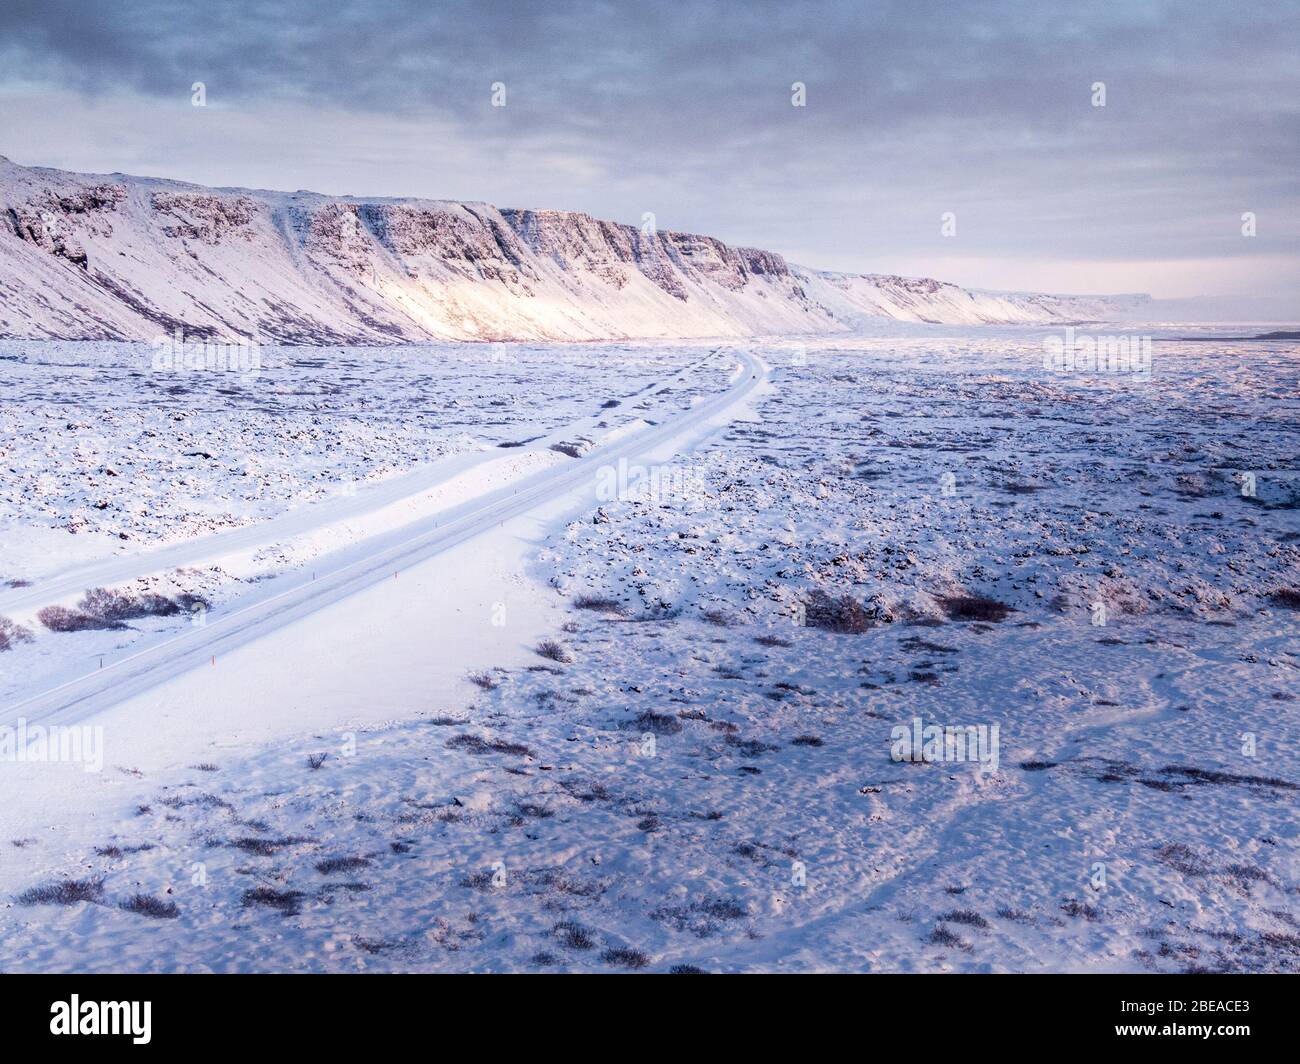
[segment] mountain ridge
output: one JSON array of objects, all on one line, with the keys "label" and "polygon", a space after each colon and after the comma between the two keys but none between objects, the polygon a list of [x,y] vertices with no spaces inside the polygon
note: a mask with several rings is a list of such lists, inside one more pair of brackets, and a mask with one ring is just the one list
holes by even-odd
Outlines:
[{"label": "mountain ridge", "polygon": [[179,328],[192,337],[250,337],[279,344],[396,343],[449,340],[558,341],[822,334],[850,330],[871,319],[973,324],[1029,324],[1102,319],[1146,299],[1142,296],[1090,297],[978,292],[932,279],[838,273],[789,264],[781,254],[701,235],[641,228],[570,211],[496,207],[488,203],[209,187],[188,182],[122,174],[95,175],[15,164],[0,156],[0,336],[23,339],[149,340]]}]

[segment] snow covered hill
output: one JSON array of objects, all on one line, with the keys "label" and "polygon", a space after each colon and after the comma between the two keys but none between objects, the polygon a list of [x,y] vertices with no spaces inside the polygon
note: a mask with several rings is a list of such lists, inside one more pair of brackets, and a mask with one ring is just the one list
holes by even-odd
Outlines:
[{"label": "snow covered hill", "polygon": [[1078,297],[974,292],[933,280],[824,273],[791,266],[778,254],[689,234],[641,229],[564,211],[499,209],[483,203],[341,197],[206,187],[168,180],[22,167],[0,157],[0,337],[149,340],[179,328],[192,337],[250,337],[281,343],[390,343],[432,340],[571,340],[812,334],[850,330],[867,317],[946,323],[1027,323],[1103,319],[1145,297]]},{"label": "snow covered hill", "polygon": [[821,305],[833,311],[837,319],[855,326],[872,317],[899,321],[950,324],[1030,324],[1066,321],[1107,321],[1150,302],[1150,297],[1143,294],[1088,296],[981,291],[927,278],[910,278],[888,275],[863,275],[807,270],[796,266],[792,270],[807,294]]}]

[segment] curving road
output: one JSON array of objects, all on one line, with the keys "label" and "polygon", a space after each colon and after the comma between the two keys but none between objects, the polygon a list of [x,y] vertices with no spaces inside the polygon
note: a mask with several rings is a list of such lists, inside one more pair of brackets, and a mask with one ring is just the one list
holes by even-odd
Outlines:
[{"label": "curving road", "polygon": [[0,724],[12,724],[22,717],[31,725],[69,724],[153,687],[307,615],[429,559],[505,521],[558,498],[593,479],[602,466],[651,451],[724,414],[746,400],[767,378],[767,368],[749,353],[741,353],[737,374],[725,391],[659,423],[599,447],[581,457],[524,478],[509,485],[313,562],[314,572],[303,571],[285,575],[266,591],[243,597],[227,609],[209,611],[204,624],[148,644],[79,677],[30,694],[8,704],[0,715]]},{"label": "curving road", "polygon": [[[171,569],[205,564],[211,559],[291,539],[429,491],[475,467],[516,452],[490,446],[485,449],[454,454],[407,473],[366,487],[350,496],[341,496],[298,508],[271,519],[153,549],[103,559],[46,577],[24,587],[0,589],[0,615],[23,614],[67,599],[93,587],[113,587]],[[601,410],[585,419],[565,425],[530,442],[530,448],[541,448],[583,432],[595,432],[609,411]],[[716,348],[663,380],[653,381],[622,399],[625,404],[658,390],[670,379],[679,381],[682,375],[720,353]]]}]

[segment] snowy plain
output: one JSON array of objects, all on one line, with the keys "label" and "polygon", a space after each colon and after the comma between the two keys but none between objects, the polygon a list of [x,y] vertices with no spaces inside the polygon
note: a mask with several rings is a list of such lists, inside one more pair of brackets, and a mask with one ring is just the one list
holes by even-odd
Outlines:
[{"label": "snowy plain", "polygon": [[[1045,369],[1042,329],[887,325],[870,335],[744,344],[768,369],[761,387],[708,423],[634,457],[666,475],[646,488],[592,481],[449,551],[84,720],[103,727],[105,765],[0,763],[0,965],[15,970],[1113,970],[1295,970],[1300,964],[1299,803],[1300,349],[1294,342],[1155,342],[1150,376]],[[253,538],[131,585],[135,593],[202,596],[216,614],[253,589],[484,489],[485,453],[504,479],[574,459],[550,442],[593,444],[674,416],[729,387],[738,349],[703,343],[275,350],[254,383],[198,373],[162,387],[140,365],[141,345],[4,342],[2,494],[4,615],[31,634],[0,653],[4,700],[192,621],[185,613],[132,620],[130,629],[48,632],[30,615],[64,569],[107,565],[231,530]],[[999,727],[998,765],[893,760],[894,730],[914,722]],[[32,904],[29,889],[74,881],[90,901]],[[450,491],[432,468],[449,459],[474,472]]]}]

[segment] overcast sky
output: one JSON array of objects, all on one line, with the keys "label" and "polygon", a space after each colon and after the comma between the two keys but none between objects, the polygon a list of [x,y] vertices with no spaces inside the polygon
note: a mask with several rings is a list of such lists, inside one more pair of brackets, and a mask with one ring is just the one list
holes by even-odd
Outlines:
[{"label": "overcast sky", "polygon": [[[0,0],[0,153],[22,164],[175,177],[207,184],[490,201],[499,205],[573,209],[634,224],[653,211],[658,225],[779,251],[798,263],[825,268],[927,275],[981,287],[1088,292],[1146,291],[1163,297],[1252,292],[1281,297],[1300,293],[1300,4],[1294,0],[1090,3],[906,2],[629,2],[368,0],[340,13],[329,0]],[[1243,237],[1241,215],[1256,214],[1257,236]],[[207,107],[191,106],[195,81],[205,83]],[[806,84],[806,107],[791,106],[795,81]],[[506,107],[491,106],[494,82],[504,83]],[[940,234],[945,211],[956,215],[956,235]],[[1105,107],[1093,106],[1095,82],[1105,82]]]}]

